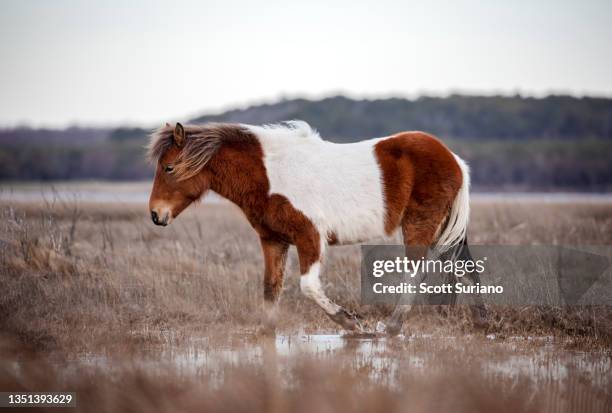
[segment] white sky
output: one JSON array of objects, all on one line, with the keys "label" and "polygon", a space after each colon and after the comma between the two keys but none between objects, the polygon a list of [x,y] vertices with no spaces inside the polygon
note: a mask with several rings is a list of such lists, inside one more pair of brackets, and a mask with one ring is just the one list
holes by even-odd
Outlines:
[{"label": "white sky", "polygon": [[185,118],[192,115],[292,96],[320,97],[340,93],[358,97],[390,96],[443,95],[455,90],[471,93],[520,93],[537,95],[553,92],[612,96],[612,1],[411,1],[275,1],[271,0],[171,1],[0,1],[0,126],[23,124],[51,126],[158,122]]}]

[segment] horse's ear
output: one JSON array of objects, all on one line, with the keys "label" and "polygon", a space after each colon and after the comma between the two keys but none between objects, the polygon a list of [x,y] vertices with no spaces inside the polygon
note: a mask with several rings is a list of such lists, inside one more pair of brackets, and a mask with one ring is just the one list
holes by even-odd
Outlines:
[{"label": "horse's ear", "polygon": [[174,142],[178,147],[182,147],[185,141],[185,131],[183,126],[179,123],[177,123],[174,132]]}]

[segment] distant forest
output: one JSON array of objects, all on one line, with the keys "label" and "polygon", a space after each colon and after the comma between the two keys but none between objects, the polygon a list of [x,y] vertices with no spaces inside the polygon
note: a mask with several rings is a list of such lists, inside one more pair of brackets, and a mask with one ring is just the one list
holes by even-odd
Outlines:
[{"label": "distant forest", "polygon": [[[397,98],[369,100],[356,100],[341,96],[318,100],[294,99],[233,110],[214,115],[204,115],[189,122],[196,123],[215,121],[259,124],[294,119],[305,120],[318,130],[325,139],[341,143],[357,141],[365,138],[388,135],[402,130],[423,130],[437,135],[471,164],[475,189],[490,190],[551,190],[606,191],[612,189],[612,99],[587,97],[553,96],[542,98],[495,96],[490,97],[453,95],[445,98],[423,97],[413,100]],[[152,168],[144,158],[144,147],[151,129],[157,125],[150,128],[120,128],[112,129],[70,128],[63,130],[52,130],[21,128],[0,130],[0,180],[61,180],[84,179],[125,180],[149,179],[152,175]],[[161,119],[160,124],[176,119]]]}]

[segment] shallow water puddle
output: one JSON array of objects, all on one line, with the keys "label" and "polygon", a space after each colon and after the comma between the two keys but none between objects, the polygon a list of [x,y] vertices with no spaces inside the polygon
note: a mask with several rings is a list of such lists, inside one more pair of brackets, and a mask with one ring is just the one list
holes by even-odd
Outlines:
[{"label": "shallow water puddle", "polygon": [[[527,378],[535,383],[554,382],[577,378],[589,381],[593,386],[604,389],[612,387],[612,363],[609,355],[602,351],[582,352],[564,349],[549,337],[524,338],[520,337],[498,340],[493,337],[445,337],[424,335],[390,338],[357,338],[331,334],[310,335],[300,334],[296,335],[279,335],[274,338],[267,337],[235,336],[228,338],[198,338],[183,346],[169,346],[144,352],[141,357],[133,358],[132,363],[137,367],[154,370],[165,368],[169,365],[188,375],[199,374],[222,377],[226,369],[234,367],[275,367],[281,373],[303,359],[329,363],[339,367],[362,371],[376,381],[393,384],[401,375],[412,374],[425,375],[449,370],[476,369],[492,377],[501,376],[514,379]],[[112,356],[90,355],[79,358],[82,363],[110,369],[115,368]]]}]

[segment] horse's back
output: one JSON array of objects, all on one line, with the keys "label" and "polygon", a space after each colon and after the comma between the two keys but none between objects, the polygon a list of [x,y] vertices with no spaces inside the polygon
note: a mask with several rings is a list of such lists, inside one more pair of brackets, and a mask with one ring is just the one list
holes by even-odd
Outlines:
[{"label": "horse's back", "polygon": [[293,206],[309,218],[325,238],[331,234],[340,243],[356,242],[390,235],[398,226],[406,208],[414,197],[424,199],[440,192],[442,186],[447,193],[452,193],[461,186],[461,172],[451,151],[434,136],[421,132],[403,132],[387,137],[372,139],[350,144],[337,144],[322,140],[316,135],[283,138],[278,136],[259,136],[264,154],[264,161],[270,185],[270,194],[278,194],[287,198]]}]

